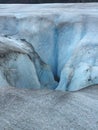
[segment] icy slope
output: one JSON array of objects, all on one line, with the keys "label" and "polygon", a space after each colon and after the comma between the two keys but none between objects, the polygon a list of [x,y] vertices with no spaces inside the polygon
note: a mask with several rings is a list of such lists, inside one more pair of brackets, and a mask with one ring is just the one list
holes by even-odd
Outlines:
[{"label": "icy slope", "polygon": [[25,41],[18,40],[4,37],[0,37],[0,82],[0,86],[13,86],[17,87],[32,88],[41,88],[45,87],[50,88],[56,88],[57,84],[56,80],[55,82],[53,76],[53,75],[50,69],[50,67],[43,62],[38,55],[34,50],[32,46],[30,46],[30,44]]},{"label": "icy slope", "polygon": [[[98,3],[89,4],[59,4],[27,5],[0,5],[0,52],[2,57],[2,54],[8,53],[6,60],[4,57],[0,59],[2,65],[2,61],[2,59],[6,62],[8,58],[8,65],[6,64],[7,70],[9,66],[10,63],[13,70],[12,64],[14,63],[14,67],[18,65],[17,70],[20,74],[16,77],[16,73],[14,74],[16,79],[11,78],[9,72],[6,78],[3,75],[5,74],[1,70],[5,70],[3,64],[0,70],[1,74],[1,85],[5,83],[13,86],[22,86],[26,87],[35,88],[46,87],[61,90],[66,90],[73,91],[78,90],[85,87],[93,85],[98,84],[98,56],[97,58],[98,52]],[[13,81],[8,83],[8,78]],[[16,57],[18,57],[16,61],[12,60]],[[9,57],[10,53],[12,53],[10,59]],[[33,61],[32,59],[33,56]]]},{"label": "icy slope", "polygon": [[48,90],[31,90],[27,89],[7,88],[0,88],[0,129],[3,130],[41,130],[91,130],[98,130],[98,86],[94,86],[90,88],[89,88],[76,92],[64,92]]}]

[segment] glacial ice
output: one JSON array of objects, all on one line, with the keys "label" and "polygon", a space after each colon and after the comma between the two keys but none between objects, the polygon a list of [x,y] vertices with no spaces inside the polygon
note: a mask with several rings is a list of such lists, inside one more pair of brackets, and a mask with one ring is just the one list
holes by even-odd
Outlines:
[{"label": "glacial ice", "polygon": [[9,86],[29,88],[47,88],[66,91],[74,91],[93,85],[98,84],[98,35],[98,4],[91,3],[93,4],[52,4],[30,5],[0,5],[0,86]]}]

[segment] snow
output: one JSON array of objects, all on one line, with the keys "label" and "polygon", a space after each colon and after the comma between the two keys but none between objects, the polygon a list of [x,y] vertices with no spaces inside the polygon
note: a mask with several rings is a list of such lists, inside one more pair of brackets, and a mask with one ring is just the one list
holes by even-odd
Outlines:
[{"label": "snow", "polygon": [[[97,38],[98,32],[98,3],[87,3],[85,4],[52,4],[28,5],[22,4],[17,5],[13,4],[12,5],[4,4],[0,5],[0,55],[8,53],[14,54],[15,55],[10,57],[18,56],[14,65],[18,65],[17,73],[19,70],[20,76],[18,81],[15,80],[14,87],[17,83],[16,87],[20,85],[21,86],[33,88],[41,88],[45,87],[53,89],[61,90],[66,91],[66,90],[70,91],[74,91],[93,85],[98,84],[98,57],[97,59],[98,51],[98,36]],[[12,57],[11,65],[14,62]],[[4,71],[2,71],[1,78],[3,74],[4,76]],[[4,66],[2,65],[2,69],[4,70]],[[4,61],[7,59],[3,57]],[[8,79],[3,78],[4,81]],[[22,56],[23,59],[19,58]],[[9,82],[8,84],[13,85]],[[57,81],[54,80],[58,80],[58,84]],[[9,73],[8,76],[9,78]]]}]

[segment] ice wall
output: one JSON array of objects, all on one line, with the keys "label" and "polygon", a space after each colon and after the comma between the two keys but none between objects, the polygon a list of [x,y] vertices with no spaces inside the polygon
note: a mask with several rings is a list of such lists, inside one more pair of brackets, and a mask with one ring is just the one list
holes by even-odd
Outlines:
[{"label": "ice wall", "polygon": [[[3,64],[2,59],[5,63],[4,65],[1,65],[0,74],[1,80],[3,85],[9,85],[18,87],[35,88],[42,88],[44,87],[67,91],[65,90],[73,91],[77,90],[93,85],[98,84],[98,57],[97,59],[98,51],[98,4],[59,4],[29,5],[0,5],[0,56],[1,56],[0,60],[1,64]],[[7,77],[3,74],[5,73],[4,68],[5,64],[7,69],[10,67],[13,71],[13,66],[16,66],[16,71],[13,78],[13,74],[7,73]],[[16,72],[18,73],[16,77]],[[6,55],[5,57],[2,55]]]}]

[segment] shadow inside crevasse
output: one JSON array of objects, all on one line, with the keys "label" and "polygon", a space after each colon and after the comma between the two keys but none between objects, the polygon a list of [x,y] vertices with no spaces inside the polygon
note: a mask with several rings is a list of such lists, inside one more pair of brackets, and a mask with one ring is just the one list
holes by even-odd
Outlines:
[{"label": "shadow inside crevasse", "polygon": [[56,75],[54,75],[54,80],[58,82],[59,84],[60,78],[60,77]]}]

